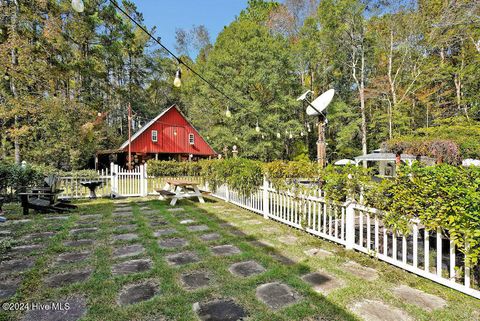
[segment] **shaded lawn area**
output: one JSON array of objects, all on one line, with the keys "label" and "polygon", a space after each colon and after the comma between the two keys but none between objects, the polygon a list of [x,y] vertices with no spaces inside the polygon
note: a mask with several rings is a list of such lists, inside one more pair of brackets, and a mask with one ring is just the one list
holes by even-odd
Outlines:
[{"label": "shaded lawn area", "polygon": [[[12,281],[21,281],[16,293],[6,302],[55,302],[74,297],[85,298],[86,311],[81,320],[199,320],[193,306],[197,301],[201,304],[218,299],[230,299],[248,314],[248,320],[359,320],[349,309],[357,302],[367,299],[381,301],[404,312],[415,320],[474,320],[479,316],[480,304],[478,300],[352,251],[346,251],[338,246],[226,203],[214,200],[202,205],[185,200],[176,205],[184,211],[173,211],[165,202],[145,199],[128,199],[120,201],[102,200],[78,202],[79,209],[69,214],[29,215],[31,221],[3,226],[0,229],[12,231],[11,237],[19,244],[37,244],[45,246],[28,253],[12,250],[1,256],[2,263],[16,258],[32,261],[33,266],[11,272],[0,270],[0,284]],[[289,286],[296,294],[297,302],[279,309],[271,309],[256,297],[257,287],[270,282],[278,282]],[[446,300],[446,306],[429,312],[396,296],[391,289],[401,284],[422,290]],[[333,276],[338,285],[326,296],[318,293],[300,277],[317,271]],[[129,298],[119,295],[135,283],[152,285],[152,298],[138,303],[124,304]],[[253,260],[266,270],[247,277],[233,275],[229,270],[232,264]],[[119,269],[117,264],[136,259],[151,260],[141,272],[115,275],[111,272]],[[349,261],[355,261],[364,266],[374,268],[378,277],[370,281],[348,271],[344,264]],[[57,286],[51,278],[56,275],[74,271],[86,271],[87,275],[83,282],[67,281]],[[204,273],[206,286],[195,290],[187,289],[181,277],[197,272]],[[169,265],[168,256],[189,251],[198,257],[199,261],[178,266]],[[211,248],[220,245],[233,245],[241,251],[228,256],[217,256]],[[23,312],[0,311],[0,320],[20,320],[27,315]],[[7,212],[19,213],[7,216],[11,220],[24,218],[18,208],[7,208]],[[204,240],[201,236],[218,233],[218,239]],[[77,244],[65,243],[85,239],[94,241]],[[64,254],[80,251],[80,259]],[[168,248],[173,238],[173,245],[181,248]],[[129,252],[131,257],[117,257]],[[205,226],[209,228],[196,228],[191,226]],[[134,254],[143,247],[144,252]],[[46,219],[61,216],[66,218]],[[53,236],[44,232],[54,232]]]}]

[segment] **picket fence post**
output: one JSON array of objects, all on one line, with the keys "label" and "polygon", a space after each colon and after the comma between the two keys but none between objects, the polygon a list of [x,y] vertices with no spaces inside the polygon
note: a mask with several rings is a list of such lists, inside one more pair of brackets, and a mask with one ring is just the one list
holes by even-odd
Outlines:
[{"label": "picket fence post", "polygon": [[355,202],[350,201],[346,207],[345,228],[345,240],[346,244],[345,245],[346,249],[351,250],[353,249],[355,242],[355,211],[354,206],[355,208]]},{"label": "picket fence post", "polygon": [[110,168],[111,189],[111,197],[114,198],[117,196],[118,192],[118,184],[116,172],[116,166],[112,161]]},{"label": "picket fence post", "polygon": [[225,184],[225,200],[226,202],[230,202],[230,195],[229,188],[227,184]]},{"label": "picket fence post", "polygon": [[268,219],[269,217],[269,183],[266,177],[267,176],[264,176],[263,181],[263,190],[262,188],[263,196],[263,215],[265,219]]}]

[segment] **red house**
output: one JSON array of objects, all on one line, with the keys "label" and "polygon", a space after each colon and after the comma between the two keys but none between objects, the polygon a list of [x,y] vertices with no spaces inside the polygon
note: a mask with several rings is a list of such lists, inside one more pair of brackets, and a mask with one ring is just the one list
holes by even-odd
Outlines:
[{"label": "red house", "polygon": [[[176,105],[172,105],[161,113],[132,135],[131,140],[131,146],[132,160],[136,166],[145,162],[149,159],[170,160],[176,160],[181,161],[183,160],[213,157],[217,154],[213,149],[190,123]],[[107,165],[111,159],[113,154],[115,163],[126,163],[129,141],[127,140],[120,146],[119,150],[102,152],[97,153],[97,161],[101,163],[100,167]],[[110,154],[109,160],[101,159],[100,154]]]}]

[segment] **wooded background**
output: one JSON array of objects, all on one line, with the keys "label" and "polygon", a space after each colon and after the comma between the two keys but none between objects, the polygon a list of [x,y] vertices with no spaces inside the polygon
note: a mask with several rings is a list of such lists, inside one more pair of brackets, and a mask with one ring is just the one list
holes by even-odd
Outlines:
[{"label": "wooded background", "polygon": [[[171,104],[177,104],[218,152],[236,145],[241,156],[262,160],[315,158],[316,120],[305,116],[305,106],[294,99],[309,88],[315,92],[315,97],[327,89],[335,88],[337,93],[328,111],[327,154],[330,161],[356,156],[376,148],[389,139],[424,139],[429,137],[450,139],[462,145],[463,157],[480,157],[480,2],[474,1],[422,0],[416,1],[286,0],[281,3],[250,0],[247,8],[212,41],[205,26],[194,26],[189,30],[178,29],[176,51],[182,59],[237,102],[233,103],[220,95],[184,67],[181,88],[172,86],[178,62],[170,57],[106,0],[85,0],[85,12],[76,14],[68,0],[0,0],[0,158],[49,165],[66,170],[84,168],[97,150],[117,148],[126,137],[128,103],[132,104],[134,128],[138,128]],[[119,4],[139,22],[143,23],[142,15],[131,0]],[[232,118],[224,117],[227,106],[232,113]],[[153,26],[146,28],[157,35]],[[257,121],[261,131],[255,131]]]}]

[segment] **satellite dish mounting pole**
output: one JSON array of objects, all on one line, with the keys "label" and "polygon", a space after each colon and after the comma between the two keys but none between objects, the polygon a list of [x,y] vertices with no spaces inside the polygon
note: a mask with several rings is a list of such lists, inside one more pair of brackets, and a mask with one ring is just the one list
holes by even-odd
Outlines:
[{"label": "satellite dish mounting pole", "polygon": [[317,159],[319,164],[321,168],[325,167],[326,163],[326,152],[325,131],[325,123],[326,125],[325,118],[321,115],[319,115],[318,122],[318,131],[317,152]]}]

